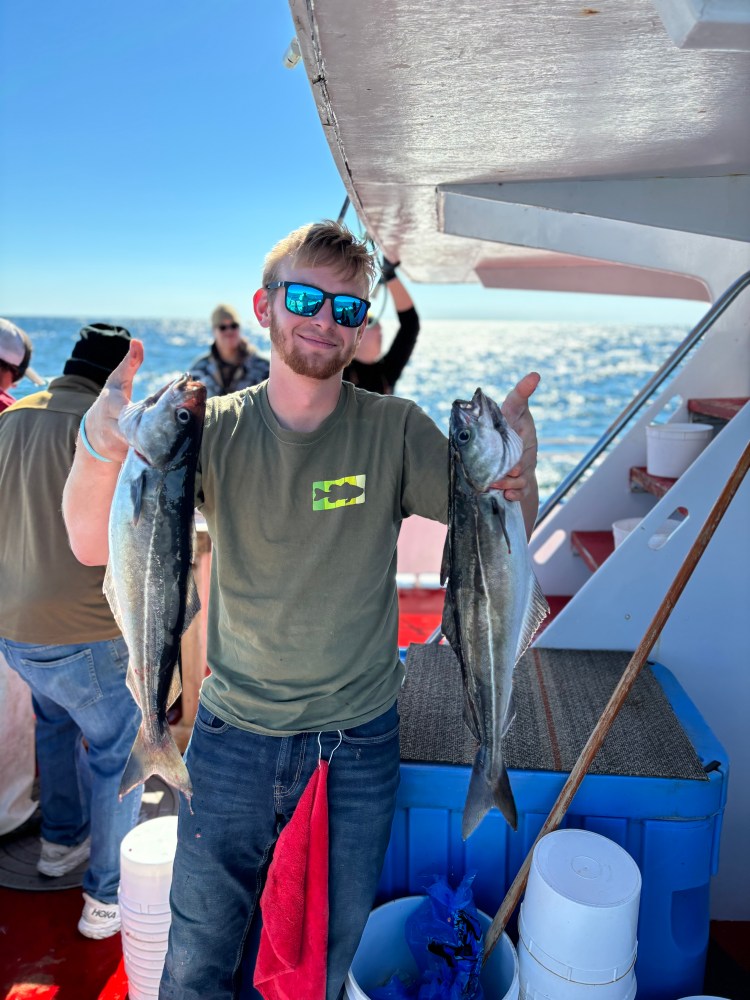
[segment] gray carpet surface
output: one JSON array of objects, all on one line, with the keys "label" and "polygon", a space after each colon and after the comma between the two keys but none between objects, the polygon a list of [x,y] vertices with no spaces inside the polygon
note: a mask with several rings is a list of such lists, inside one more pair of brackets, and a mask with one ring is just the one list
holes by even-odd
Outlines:
[{"label": "gray carpet surface", "polygon": [[[57,878],[50,878],[37,872],[36,865],[40,855],[40,813],[38,808],[30,819],[16,830],[0,838],[0,887],[31,891],[46,891],[67,889],[81,886],[87,863],[83,863],[71,872]],[[156,776],[152,776],[145,784],[139,823],[164,815],[176,815],[178,810],[178,793]],[[36,790],[33,798],[39,798]]]},{"label": "gray carpet surface", "polygon": [[[503,756],[507,767],[516,769],[570,772],[632,656],[629,652],[531,649],[519,660],[513,679],[516,719],[503,740]],[[478,748],[463,720],[464,689],[460,666],[450,646],[444,644],[412,645],[406,659],[406,678],[398,701],[401,718],[401,757],[406,761],[471,765]],[[648,666],[643,669],[592,764],[589,772],[614,775],[708,780],[695,751],[654,674]]]}]

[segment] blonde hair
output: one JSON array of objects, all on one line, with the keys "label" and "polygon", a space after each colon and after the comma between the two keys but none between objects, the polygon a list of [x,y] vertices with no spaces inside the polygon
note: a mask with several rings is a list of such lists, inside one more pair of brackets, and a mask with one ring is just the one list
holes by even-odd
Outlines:
[{"label": "blonde hair", "polygon": [[225,304],[219,304],[213,311],[211,315],[211,325],[214,327],[220,324],[222,320],[229,319],[230,321],[240,323],[240,318],[238,313],[231,305]]},{"label": "blonde hair", "polygon": [[345,225],[330,220],[308,224],[295,230],[276,244],[266,256],[262,278],[263,286],[279,279],[280,263],[287,258],[294,264],[305,266],[331,266],[341,271],[346,280],[363,280],[367,284],[368,293],[375,279],[377,268],[373,251],[370,250],[366,241],[357,239]]}]

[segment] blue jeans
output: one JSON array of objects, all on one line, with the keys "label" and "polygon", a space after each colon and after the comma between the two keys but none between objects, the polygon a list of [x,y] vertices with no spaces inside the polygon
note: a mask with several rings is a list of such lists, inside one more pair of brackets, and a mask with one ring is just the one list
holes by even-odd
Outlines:
[{"label": "blue jeans", "polygon": [[[186,760],[193,784],[193,815],[181,800],[171,893],[172,923],[159,1000],[214,1000],[258,996],[252,989],[253,954],[242,954],[256,946],[250,933],[276,840],[289,819],[319,760],[318,734],[304,733],[289,737],[271,737],[245,731],[225,723],[200,704]],[[375,720],[344,732],[342,744],[333,753],[328,778],[329,832],[329,928],[327,1000],[337,1000],[373,903],[389,839],[399,777],[398,713],[395,705]],[[338,731],[321,734],[323,756],[328,759],[339,740]]]},{"label": "blue jeans", "polygon": [[36,751],[40,779],[41,835],[47,841],[72,847],[91,835],[91,853],[82,888],[93,898],[106,903],[116,903],[120,872],[120,843],[127,832],[137,823],[143,789],[136,789],[119,802],[119,783],[140,723],[141,713],[125,683],[128,660],[127,646],[122,638],[81,645],[31,645],[0,638],[0,648],[10,666],[30,685],[36,720]]}]

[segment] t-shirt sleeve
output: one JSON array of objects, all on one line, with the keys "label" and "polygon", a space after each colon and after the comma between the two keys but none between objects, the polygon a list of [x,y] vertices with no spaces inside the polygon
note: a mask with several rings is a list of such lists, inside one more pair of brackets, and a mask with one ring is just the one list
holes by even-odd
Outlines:
[{"label": "t-shirt sleeve", "polygon": [[430,417],[416,405],[412,404],[406,418],[404,441],[404,468],[402,494],[402,512],[404,517],[415,514],[447,524],[448,488],[448,440]]}]

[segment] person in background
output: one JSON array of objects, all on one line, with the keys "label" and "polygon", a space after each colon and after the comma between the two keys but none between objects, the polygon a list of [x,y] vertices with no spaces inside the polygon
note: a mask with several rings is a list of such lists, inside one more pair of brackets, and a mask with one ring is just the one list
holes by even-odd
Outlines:
[{"label": "person in background", "polygon": [[[181,800],[171,891],[171,930],[159,995],[162,1000],[228,1000],[239,995],[244,950],[257,917],[261,892],[299,876],[300,866],[285,867],[263,890],[274,851],[320,761],[327,760],[328,906],[327,949],[308,955],[315,964],[317,988],[286,993],[304,1000],[338,1000],[373,902],[390,834],[399,778],[398,695],[404,673],[397,645],[396,547],[402,520],[413,513],[446,523],[448,501],[447,438],[414,401],[364,391],[341,379],[363,334],[376,265],[367,247],[340,224],[328,221],[301,227],[270,250],[253,302],[257,320],[271,338],[270,378],[256,387],[208,402],[196,484],[196,502],[207,521],[214,554],[208,614],[208,676],[202,684],[198,711],[186,759],[193,786],[192,808]],[[86,418],[86,430],[99,461],[80,439],[62,502],[73,552],[87,564],[107,562],[107,524],[119,466],[128,451],[117,422],[144,354],[137,340]],[[495,486],[520,504],[530,531],[538,505],[534,424],[527,403],[539,380],[531,373],[508,395],[503,412],[527,445],[521,463]],[[273,906],[292,926],[302,915],[299,880]]]},{"label": "person in background", "polygon": [[43,385],[45,381],[29,365],[32,352],[31,341],[25,332],[7,319],[0,318],[0,412],[14,403],[14,399],[8,390],[25,376],[36,385]]},{"label": "person in background", "polygon": [[214,310],[211,317],[214,340],[210,352],[196,359],[190,367],[190,375],[206,386],[208,397],[225,395],[264,381],[269,375],[269,361],[257,353],[250,343],[241,334],[241,326],[238,313],[230,305],[220,304]]},{"label": "person in background", "polygon": [[127,353],[132,339],[124,328],[95,323],[82,329],[61,377],[52,380],[48,389],[24,398],[0,415],[0,492],[3,515],[0,551],[0,653],[31,688],[36,720],[36,749],[40,783],[41,851],[37,871],[52,878],[62,876],[89,859],[83,882],[84,905],[78,928],[86,938],[106,938],[120,931],[118,900],[121,838],[138,822],[141,788],[118,800],[119,783],[142,716],[126,684],[128,651],[102,590],[104,570],[81,565],[70,550],[60,507],[64,485],[72,463],[79,423],[101,391],[107,377]]},{"label": "person in background", "polygon": [[[34,713],[29,689],[0,655],[0,837],[16,831],[34,814],[37,804],[32,796],[36,769],[34,751]],[[44,380],[29,366],[32,350],[30,339],[24,331],[8,320],[0,318],[0,413],[16,402],[8,390],[25,375],[36,385],[44,384]]]},{"label": "person in background", "polygon": [[379,322],[373,318],[369,319],[352,362],[344,370],[342,378],[363,389],[382,394],[392,394],[396,383],[412,354],[420,328],[419,318],[410,295],[396,275],[396,268],[400,265],[383,258],[381,269],[381,282],[386,285],[398,313],[399,329],[388,351],[381,358],[382,346],[382,330]]}]

